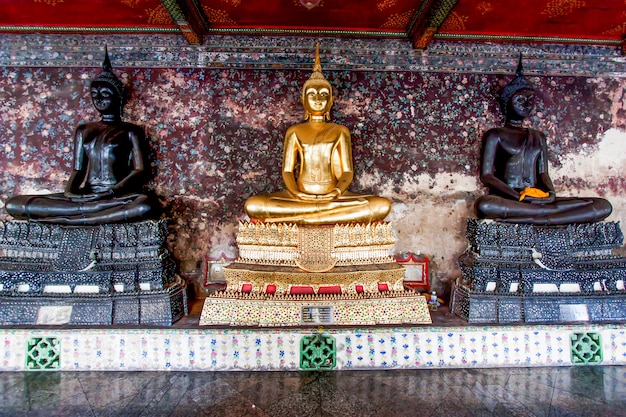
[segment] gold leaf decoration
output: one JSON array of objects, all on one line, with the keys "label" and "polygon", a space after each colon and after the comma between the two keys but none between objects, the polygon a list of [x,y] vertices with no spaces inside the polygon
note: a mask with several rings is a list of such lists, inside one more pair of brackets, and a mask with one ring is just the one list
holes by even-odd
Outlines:
[{"label": "gold leaf decoration", "polygon": [[416,39],[414,43],[414,47],[417,49],[426,49],[436,31],[434,28],[427,28],[424,32],[420,38]]},{"label": "gold leaf decoration", "polygon": [[546,9],[540,13],[543,15],[547,15],[550,19],[551,18],[568,15],[575,10],[586,6],[586,0],[550,0],[546,5]]},{"label": "gold leaf decoration", "polygon": [[493,11],[493,7],[491,3],[492,2],[480,2],[476,7],[477,10],[483,15]]},{"label": "gold leaf decoration", "polygon": [[63,0],[34,0],[35,3],[43,3],[52,6],[56,6],[57,4],[62,3],[65,1]]},{"label": "gold leaf decoration", "polygon": [[128,7],[132,8],[136,8],[136,7],[141,0],[121,0],[121,3]]},{"label": "gold leaf decoration", "polygon": [[316,7],[320,7],[320,8],[324,6],[323,0],[294,0],[294,3],[296,6],[303,7],[307,8],[307,10],[310,10]]},{"label": "gold leaf decoration", "polygon": [[173,21],[170,15],[163,5],[159,5],[158,7],[151,9],[146,9],[146,13],[148,14],[148,24],[163,25],[172,24]]},{"label": "gold leaf decoration", "polygon": [[241,0],[221,0],[235,7],[239,6],[239,5],[241,2]]},{"label": "gold leaf decoration", "polygon": [[465,31],[465,24],[468,20],[468,16],[462,16],[455,12],[452,12],[441,26],[440,30],[445,31]]},{"label": "gold leaf decoration", "polygon": [[410,11],[400,14],[394,14],[390,15],[386,22],[380,28],[393,29],[404,29],[407,27],[413,12],[414,11]]},{"label": "gold leaf decoration", "polygon": [[391,7],[395,6],[396,2],[396,0],[381,0],[377,5],[378,10],[381,11]]},{"label": "gold leaf decoration", "polygon": [[213,24],[231,25],[233,26],[238,24],[229,17],[227,11],[219,10],[208,7],[203,6],[203,9],[210,23]]},{"label": "gold leaf decoration", "polygon": [[610,29],[602,33],[602,35],[609,36],[620,36],[626,33],[626,22],[625,22]]}]

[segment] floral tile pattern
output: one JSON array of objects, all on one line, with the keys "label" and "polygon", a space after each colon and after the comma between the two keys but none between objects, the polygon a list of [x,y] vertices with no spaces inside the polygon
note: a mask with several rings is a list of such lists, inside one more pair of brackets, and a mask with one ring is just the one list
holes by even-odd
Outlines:
[{"label": "floral tile pattern", "polygon": [[[137,329],[7,330],[0,330],[0,336],[4,341],[0,353],[2,360],[0,370],[7,371],[25,370],[29,339],[46,337],[57,340],[60,347],[60,371],[91,371],[104,370],[127,371],[162,371],[299,370],[302,338],[317,334],[317,329],[234,329]],[[626,325],[558,325],[553,326],[417,327],[345,329],[321,329],[325,334],[334,338],[336,349],[336,370],[460,368],[556,366],[572,365],[570,341],[571,334],[590,332],[599,333],[605,358],[595,365],[626,365]]]}]

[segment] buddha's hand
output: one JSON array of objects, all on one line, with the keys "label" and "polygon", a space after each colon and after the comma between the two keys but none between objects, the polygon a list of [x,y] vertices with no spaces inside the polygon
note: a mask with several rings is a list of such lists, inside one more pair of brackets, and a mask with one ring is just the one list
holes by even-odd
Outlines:
[{"label": "buddha's hand", "polygon": [[315,194],[299,193],[296,195],[298,199],[306,201],[315,202],[319,202],[330,201],[336,199],[339,195],[338,189],[337,189],[325,194]]},{"label": "buddha's hand", "polygon": [[326,199],[332,200],[338,198],[341,194],[341,192],[339,188],[335,188],[335,189],[328,193],[319,196],[322,199],[328,200]]},{"label": "buddha's hand", "polygon": [[523,201],[534,204],[544,204],[553,202],[555,198],[555,194],[552,192],[546,192],[542,190],[537,188],[527,187],[520,194],[519,201]]},{"label": "buddha's hand", "polygon": [[70,192],[64,192],[64,196],[72,201],[80,202],[84,202],[95,201],[107,198],[113,196],[113,191],[109,189],[109,190],[102,192],[88,193],[82,194],[78,194]]}]

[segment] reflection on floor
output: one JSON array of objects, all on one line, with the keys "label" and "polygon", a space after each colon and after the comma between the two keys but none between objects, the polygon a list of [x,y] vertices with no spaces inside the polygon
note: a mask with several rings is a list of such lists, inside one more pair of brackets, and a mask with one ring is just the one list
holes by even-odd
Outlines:
[{"label": "reflection on floor", "polygon": [[319,373],[291,372],[5,372],[0,374],[0,416],[9,416],[298,416],[342,416],[626,416],[626,366],[585,367],[518,368],[438,370],[354,371]]}]

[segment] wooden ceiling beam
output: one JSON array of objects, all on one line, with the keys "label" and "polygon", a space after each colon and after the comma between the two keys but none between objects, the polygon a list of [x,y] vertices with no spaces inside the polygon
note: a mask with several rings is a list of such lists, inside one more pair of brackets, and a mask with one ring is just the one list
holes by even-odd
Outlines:
[{"label": "wooden ceiling beam", "polygon": [[456,4],[458,0],[422,0],[420,5],[416,10],[410,21],[407,31],[407,35],[411,39],[414,49],[425,50],[435,34],[446,19]]},{"label": "wooden ceiling beam", "polygon": [[198,0],[161,0],[161,2],[172,18],[187,41],[193,45],[201,45],[207,33],[209,26],[208,20]]}]

